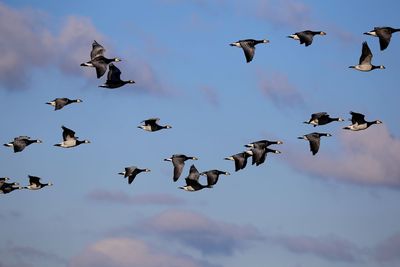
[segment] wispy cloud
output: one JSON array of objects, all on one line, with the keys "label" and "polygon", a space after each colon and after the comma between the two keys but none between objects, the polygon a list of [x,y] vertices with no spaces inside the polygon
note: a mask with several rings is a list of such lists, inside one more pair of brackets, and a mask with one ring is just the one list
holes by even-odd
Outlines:
[{"label": "wispy cloud", "polygon": [[327,150],[321,151],[314,157],[308,157],[304,155],[309,151],[291,151],[289,158],[289,162],[296,168],[317,177],[333,179],[344,182],[362,185],[386,187],[400,189],[400,152],[400,139],[395,137],[390,134],[388,128],[384,125],[375,125],[366,130],[358,132],[352,132],[343,130],[338,137],[340,142],[338,152],[336,153]]},{"label": "wispy cloud", "polygon": [[28,246],[10,245],[9,246],[2,248],[0,254],[4,256],[4,259],[8,260],[7,264],[12,264],[14,267],[13,263],[14,261],[15,266],[31,266],[32,263],[41,262],[48,262],[54,264],[65,264],[67,261],[61,257],[53,253],[47,251],[43,251],[33,247]]},{"label": "wispy cloud", "polygon": [[238,249],[244,248],[252,242],[264,240],[263,236],[255,227],[248,225],[243,226],[234,224],[215,221],[203,215],[197,213],[184,211],[166,211],[147,220],[141,223],[138,228],[142,231],[146,231],[149,233],[156,234],[168,240],[172,240],[197,250],[205,254],[212,254],[231,255]]},{"label": "wispy cloud", "polygon": [[161,251],[140,240],[129,238],[112,238],[101,240],[87,247],[82,253],[71,260],[69,267],[141,267],[157,267],[161,266],[166,267],[199,267],[203,266],[208,267],[217,267],[217,266],[204,261],[200,261],[186,255],[181,254],[177,255],[167,252]]},{"label": "wispy cloud", "polygon": [[400,233],[397,233],[377,245],[374,249],[372,253],[373,253],[373,257],[376,261],[381,263],[386,262],[400,262]]},{"label": "wispy cloud", "polygon": [[165,205],[170,206],[181,205],[185,203],[185,200],[174,196],[169,194],[161,193],[144,194],[138,195],[133,196],[121,191],[94,190],[94,191],[89,192],[86,196],[87,199],[94,201],[113,203],[119,204],[130,205]]}]

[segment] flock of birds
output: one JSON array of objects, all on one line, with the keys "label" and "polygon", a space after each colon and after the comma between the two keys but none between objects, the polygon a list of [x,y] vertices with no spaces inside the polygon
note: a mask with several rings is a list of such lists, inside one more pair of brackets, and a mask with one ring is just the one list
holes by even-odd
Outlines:
[{"label": "flock of birds", "polygon": [[[90,56],[91,60],[81,64],[81,66],[96,68],[97,79],[101,77],[108,71],[106,83],[98,87],[113,89],[129,84],[136,83],[132,80],[121,80],[121,71],[111,62],[120,62],[120,58],[107,58],[103,55],[106,49],[94,40]],[[247,150],[225,158],[234,162],[236,172],[246,167],[248,158],[252,156],[252,164],[257,166],[265,162],[267,153],[282,153],[277,150],[268,148],[272,145],[284,144],[282,141],[259,140],[245,145]],[[231,175],[227,172],[215,169],[199,173],[195,165],[191,165],[188,175],[185,179],[186,185],[178,188],[188,191],[196,191],[206,188],[212,188],[218,181],[220,175]],[[38,190],[46,186],[51,186],[52,182],[42,184],[39,177],[28,175],[30,185],[22,186],[15,182],[10,183],[8,177],[0,177],[0,194],[6,194],[18,189]],[[385,69],[383,65],[376,66],[371,63],[372,53],[368,46],[367,42],[363,42],[359,64],[349,67],[365,72],[377,69]],[[247,63],[251,62],[254,57],[256,44],[269,43],[269,40],[244,39],[230,44],[243,50]],[[63,148],[72,148],[84,144],[89,144],[90,140],[79,140],[74,131],[62,125],[62,135],[63,141],[54,145]],[[389,27],[375,27],[374,29],[363,34],[379,37],[380,48],[383,52],[388,46],[393,33],[400,30]],[[381,120],[367,121],[362,113],[351,112],[351,125],[344,127],[343,129],[354,131],[364,130],[374,124],[381,124]],[[163,160],[172,162],[174,168],[173,173],[173,181],[177,182],[183,171],[186,160],[197,160],[197,157],[175,154]],[[34,143],[43,143],[38,139],[32,139],[28,136],[19,136],[3,146],[11,147],[15,153],[21,152],[28,146]],[[319,112],[311,115],[310,120],[303,122],[315,127],[328,124],[335,121],[342,122],[342,118],[332,118],[327,112]],[[314,156],[318,153],[320,146],[320,140],[322,136],[332,136],[328,133],[313,132],[299,137],[309,142],[310,150]],[[307,46],[312,45],[314,35],[327,35],[322,31],[313,31],[307,30],[287,36]],[[138,128],[151,132],[173,128],[169,125],[159,125],[159,118],[150,118],[141,122]],[[132,183],[137,175],[142,172],[150,172],[150,169],[131,166],[118,173],[128,179],[128,184]],[[73,103],[81,103],[82,99],[57,98],[45,104],[53,106],[55,111]],[[207,184],[199,183],[200,176],[207,176]]]}]

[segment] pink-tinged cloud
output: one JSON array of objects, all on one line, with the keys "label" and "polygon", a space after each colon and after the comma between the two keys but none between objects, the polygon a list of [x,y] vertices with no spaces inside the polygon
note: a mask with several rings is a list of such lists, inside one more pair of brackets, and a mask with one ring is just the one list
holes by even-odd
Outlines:
[{"label": "pink-tinged cloud", "polygon": [[264,237],[255,227],[248,225],[243,226],[234,224],[215,221],[203,215],[194,212],[182,211],[167,211],[146,220],[137,227],[142,231],[158,235],[168,240],[177,242],[185,246],[190,247],[205,254],[214,255],[218,254],[223,255],[231,255],[237,250],[245,248],[253,242],[263,241]]},{"label": "pink-tinged cloud", "polygon": [[158,250],[152,247],[148,244],[139,240],[128,238],[111,238],[107,239],[101,240],[89,246],[79,255],[72,259],[68,267],[157,267],[161,266],[166,267],[200,267],[204,266],[211,267],[216,265],[207,264],[207,262],[197,260],[189,256],[181,255],[175,255],[171,253]]},{"label": "pink-tinged cloud", "polygon": [[185,203],[185,200],[182,199],[169,194],[161,193],[144,194],[136,195],[131,195],[121,191],[112,191],[100,190],[96,190],[88,193],[86,197],[90,200],[95,201],[128,205],[165,205],[170,206],[181,205]]},{"label": "pink-tinged cloud", "polygon": [[279,236],[271,238],[274,243],[283,247],[293,253],[302,254],[310,254],[315,256],[329,261],[340,262],[354,262],[358,260],[360,254],[360,250],[357,246],[350,242],[346,240],[331,236],[317,238],[308,236]]},{"label": "pink-tinged cloud", "polygon": [[219,98],[217,93],[215,89],[211,87],[207,86],[202,86],[201,88],[200,86],[200,91],[201,91],[204,97],[209,104],[215,107],[218,107],[219,105]]},{"label": "pink-tinged cloud", "polygon": [[278,72],[272,73],[272,74],[260,71],[258,71],[257,76],[260,89],[263,95],[273,103],[279,107],[290,107],[299,106],[303,104],[304,100],[302,95],[295,85],[293,85],[285,74]]},{"label": "pink-tinged cloud", "polygon": [[301,151],[292,151],[289,155],[289,161],[295,168],[317,177],[333,179],[344,182],[362,185],[386,187],[400,189],[400,139],[395,137],[390,134],[388,128],[384,125],[374,125],[367,129],[359,132],[353,132],[344,130],[336,137],[340,140],[335,140],[338,144],[338,152],[333,152],[326,149],[322,140],[319,153],[315,157],[309,156],[308,147]]},{"label": "pink-tinged cloud", "polygon": [[373,251],[373,258],[377,261],[381,263],[388,262],[400,262],[400,233],[398,233],[388,238],[376,246]]}]

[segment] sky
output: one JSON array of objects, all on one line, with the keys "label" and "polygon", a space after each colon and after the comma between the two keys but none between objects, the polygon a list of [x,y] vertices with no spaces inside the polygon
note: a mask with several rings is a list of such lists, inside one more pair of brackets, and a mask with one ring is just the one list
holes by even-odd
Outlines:
[{"label": "sky", "polygon": [[[30,174],[55,185],[37,191],[21,190],[0,196],[0,267],[222,267],[261,266],[297,267],[395,267],[400,265],[400,145],[399,104],[400,36],[395,32],[388,48],[380,52],[378,38],[362,34],[376,26],[398,27],[399,1],[299,1],[289,0],[217,1],[201,0],[97,1],[0,1],[0,27],[2,55],[0,62],[1,142],[6,143],[23,134],[42,140],[43,144],[32,144],[19,154],[4,146],[0,150],[0,175],[26,186]],[[106,57],[118,57],[123,60],[114,64],[122,71],[121,78],[137,82],[114,90],[99,88],[106,78],[96,78],[94,69],[79,66],[88,60],[93,39],[106,47]],[[233,163],[223,158],[246,150],[244,144],[261,139],[282,140],[285,144],[272,146],[283,153],[268,155],[265,163],[257,167],[250,164],[243,170],[235,172]],[[230,172],[231,176],[221,176],[215,188],[192,192],[180,191],[192,163],[201,171],[216,169]],[[363,73],[347,67],[359,63],[362,41],[367,41],[374,55],[372,62],[387,68]],[[269,39],[269,44],[258,44],[253,62],[247,63],[241,50],[228,44],[246,38]],[[364,113],[367,120],[381,120],[383,124],[370,126],[366,131],[354,132],[342,130],[349,123],[350,111]],[[52,146],[62,140],[62,124],[74,130],[80,139],[89,139],[91,143],[68,149]],[[187,161],[180,179],[174,184],[172,163],[162,160],[174,154],[184,154],[197,157],[197,161]],[[313,113],[322,111],[347,120],[313,128],[303,123]],[[296,137],[315,131],[331,133],[332,137],[322,138],[320,151],[313,157],[306,142]],[[305,47],[286,36],[307,29],[327,32],[327,36],[316,36],[311,46]],[[172,129],[150,133],[137,128],[142,120],[159,116],[161,124],[170,124]],[[56,111],[45,103],[57,97],[79,98],[84,101]],[[117,173],[132,165],[152,170],[139,174],[131,185]]]}]

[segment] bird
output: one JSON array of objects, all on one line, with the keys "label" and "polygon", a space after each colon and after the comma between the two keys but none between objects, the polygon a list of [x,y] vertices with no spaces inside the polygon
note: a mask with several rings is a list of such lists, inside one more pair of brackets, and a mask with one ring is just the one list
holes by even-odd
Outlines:
[{"label": "bird", "polygon": [[14,152],[15,153],[23,151],[28,145],[35,143],[42,143],[42,141],[38,139],[32,140],[31,140],[29,136],[20,136],[13,139],[15,140],[5,144],[4,145],[4,146],[11,147],[13,148]]},{"label": "bird", "polygon": [[388,46],[389,44],[393,33],[400,31],[400,29],[396,28],[388,27],[374,27],[374,29],[368,32],[366,32],[363,34],[374,36],[379,38],[380,48],[381,51],[385,50]]},{"label": "bird", "polygon": [[274,144],[283,144],[283,141],[278,140],[278,141],[261,140],[244,145],[246,146],[244,147],[252,148],[259,147],[264,148]]},{"label": "bird", "polygon": [[297,32],[293,34],[288,36],[288,37],[293,39],[295,40],[299,40],[300,42],[300,44],[305,44],[306,47],[312,44],[313,40],[313,37],[316,35],[326,35],[326,33],[322,31],[318,31],[304,30],[306,31]]},{"label": "bird", "polygon": [[319,125],[324,125],[334,121],[338,121],[340,122],[345,120],[341,118],[331,118],[328,114],[327,112],[317,112],[319,113],[315,113],[311,114],[311,118],[307,121],[305,121],[302,123],[314,125],[313,126],[315,127]]},{"label": "bird", "polygon": [[64,126],[62,126],[63,131],[62,135],[63,137],[63,141],[60,143],[53,145],[56,146],[62,147],[65,148],[71,148],[77,146],[81,144],[87,144],[91,142],[88,140],[82,140],[84,141],[78,140],[78,137],[75,137],[75,132],[72,130]]},{"label": "bird", "polygon": [[320,137],[323,136],[328,136],[326,137],[332,136],[331,134],[327,133],[321,133],[314,132],[297,138],[300,139],[308,140],[310,145],[310,150],[314,156],[319,150],[320,144]]},{"label": "bird", "polygon": [[204,188],[211,188],[212,186],[207,185],[203,185],[199,183],[199,180],[200,174],[196,167],[193,165],[191,165],[188,177],[186,179],[185,177],[186,185],[187,186],[178,187],[179,189],[183,189],[183,190],[192,192],[201,190]]},{"label": "bird", "polygon": [[22,189],[24,188],[20,186],[19,183],[14,182],[12,183],[8,183],[4,182],[0,187],[0,194],[6,194],[10,193],[15,190]]},{"label": "bird", "polygon": [[351,111],[350,113],[352,117],[351,119],[352,125],[347,126],[343,128],[343,129],[355,131],[364,130],[374,124],[380,124],[383,122],[379,120],[371,121],[365,121],[365,115]]},{"label": "bird", "polygon": [[265,40],[244,39],[246,40],[240,40],[236,42],[231,43],[230,46],[235,46],[241,48],[242,48],[246,58],[247,63],[251,62],[254,56],[255,51],[255,47],[257,44],[264,43],[269,43],[269,40],[263,39]]},{"label": "bird", "polygon": [[125,179],[127,176],[128,178],[128,184],[131,184],[137,175],[142,172],[149,172],[152,170],[145,168],[146,169],[141,169],[135,166],[129,166],[131,167],[126,167],[124,171],[117,174],[123,175]]},{"label": "bird", "polygon": [[162,129],[169,129],[173,127],[169,125],[162,126],[158,124],[159,118],[150,118],[140,122],[145,124],[143,125],[138,126],[138,128],[140,128],[146,131],[153,132],[158,131]]},{"label": "bird", "polygon": [[198,158],[184,155],[182,154],[173,154],[172,157],[164,159],[164,161],[170,161],[173,163],[174,169],[173,181],[176,182],[179,178],[181,174],[185,163],[184,163],[185,161],[190,159],[193,160],[198,160]]},{"label": "bird", "polygon": [[349,68],[353,68],[357,70],[365,72],[370,71],[376,69],[385,69],[385,67],[383,65],[377,66],[371,64],[371,61],[373,56],[371,51],[369,47],[368,46],[367,42],[363,42],[362,47],[362,53],[359,60],[359,65],[349,66]]},{"label": "bird", "polygon": [[54,111],[62,109],[63,107],[72,103],[79,103],[84,102],[80,99],[76,99],[60,98],[55,98],[55,99],[49,102],[47,102],[45,103],[54,107],[55,107]]},{"label": "bird", "polygon": [[234,161],[235,165],[235,170],[236,172],[240,170],[245,168],[247,164],[247,159],[252,156],[252,152],[249,150],[224,158],[226,160],[230,160]]},{"label": "bird", "polygon": [[230,173],[225,171],[221,171],[216,169],[212,169],[214,170],[211,170],[200,173],[200,175],[205,176],[207,176],[207,186],[211,188],[213,186],[218,182],[219,176],[220,175],[230,175]]},{"label": "bird", "polygon": [[97,78],[99,78],[103,76],[107,70],[107,65],[111,63],[112,62],[117,62],[121,61],[121,59],[116,57],[117,58],[111,58],[111,59],[104,57],[104,55],[105,49],[99,44],[94,40],[93,44],[92,45],[92,50],[90,56],[91,56],[91,60],[87,62],[81,64],[81,66],[91,67],[95,67],[96,69]]},{"label": "bird", "polygon": [[262,148],[263,147],[253,147],[255,148],[251,148],[250,150],[252,154],[252,165],[256,164],[256,166],[258,166],[263,163],[265,162],[266,157],[267,153],[271,153],[280,154],[281,152],[277,150],[266,147]]},{"label": "bird", "polygon": [[47,183],[41,183],[40,180],[41,179],[40,177],[28,175],[29,179],[29,185],[25,187],[22,188],[32,190],[37,190],[41,189],[46,186],[52,186],[53,184],[51,182]]},{"label": "bird", "polygon": [[125,81],[120,79],[121,72],[115,65],[111,63],[109,66],[109,70],[107,75],[107,79],[105,83],[103,85],[99,85],[99,87],[105,88],[112,89],[118,88],[124,85],[129,83],[132,84],[136,82],[132,80],[127,80]]}]

